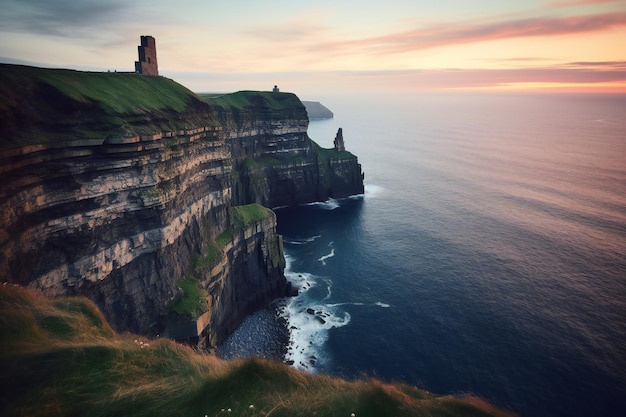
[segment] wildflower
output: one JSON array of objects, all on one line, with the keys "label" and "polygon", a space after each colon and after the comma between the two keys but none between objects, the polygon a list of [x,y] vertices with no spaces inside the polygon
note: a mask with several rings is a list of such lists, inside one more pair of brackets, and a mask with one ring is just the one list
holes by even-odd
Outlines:
[{"label": "wildflower", "polygon": [[227,411],[229,413],[232,411],[231,408],[228,408]]},{"label": "wildflower", "polygon": [[252,403],[249,407],[250,410],[253,410],[254,409],[254,405]]},{"label": "wildflower", "polygon": [[351,413],[350,417],[351,416],[352,417],[356,417],[355,413]]}]

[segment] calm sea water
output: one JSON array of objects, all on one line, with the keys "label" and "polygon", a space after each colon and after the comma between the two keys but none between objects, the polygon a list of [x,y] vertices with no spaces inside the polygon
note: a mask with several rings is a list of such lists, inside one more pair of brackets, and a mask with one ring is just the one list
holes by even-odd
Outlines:
[{"label": "calm sea water", "polygon": [[[279,232],[284,235],[288,263],[287,276],[302,289],[298,297],[282,301],[250,318],[224,346],[225,356],[260,354],[282,358],[310,372],[326,372],[350,378],[369,375],[388,380],[403,381],[439,394],[471,392],[523,416],[626,416],[626,96],[595,95],[497,95],[443,94],[422,96],[316,98],[333,110],[336,119],[312,122],[308,134],[321,145],[330,148],[337,128],[342,126],[347,148],[358,156],[366,175],[366,195],[335,201],[278,210]],[[282,319],[286,321],[289,333],[280,332]]]}]

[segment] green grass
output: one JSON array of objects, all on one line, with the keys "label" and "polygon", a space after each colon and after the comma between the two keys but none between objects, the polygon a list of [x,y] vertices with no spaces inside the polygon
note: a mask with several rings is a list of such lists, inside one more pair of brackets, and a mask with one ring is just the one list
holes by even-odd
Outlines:
[{"label": "green grass", "polygon": [[208,294],[206,290],[202,289],[198,280],[192,277],[188,276],[178,282],[177,284],[183,291],[183,296],[169,307],[169,311],[181,315],[190,315],[193,317],[198,317],[208,309]]},{"label": "green grass", "polygon": [[274,212],[266,207],[259,204],[254,203],[243,206],[230,207],[230,226],[217,237],[214,242],[215,246],[220,250],[222,250],[226,244],[234,239],[236,234],[247,227],[253,222],[257,222],[271,216],[274,216]]},{"label": "green grass", "polygon": [[212,268],[219,263],[223,256],[222,250],[225,244],[220,241],[221,234],[215,241],[211,241],[205,248],[203,256],[198,256],[193,259],[193,265],[194,271],[198,272],[202,270]]},{"label": "green grass", "polygon": [[210,116],[211,109],[204,101],[188,89],[172,80],[162,77],[143,76],[129,73],[87,72],[62,69],[48,69],[16,65],[0,64],[0,151],[32,144],[47,144],[79,139],[103,139],[112,134],[148,134],[217,124]]},{"label": "green grass", "polygon": [[213,240],[207,240],[204,246],[202,255],[194,257],[193,262],[193,272],[197,274],[203,274],[203,272],[216,266],[225,256],[223,252],[225,246],[234,239],[235,235],[252,223],[274,215],[271,210],[258,204],[251,204],[244,206],[236,206],[230,208],[231,223],[228,228]]},{"label": "green grass", "polygon": [[259,170],[265,167],[270,167],[276,165],[280,165],[281,161],[275,158],[265,156],[254,159],[252,158],[245,158],[242,162],[242,168],[248,170]]},{"label": "green grass", "polygon": [[[32,67],[12,66],[2,65],[0,69],[0,78],[3,92],[9,97],[8,90],[13,90],[18,87],[20,83],[29,85],[35,88],[37,84],[44,84],[53,87],[69,99],[79,102],[97,102],[100,109],[106,113],[115,114],[133,114],[158,110],[169,109],[178,112],[184,111],[189,103],[189,98],[196,95],[183,86],[165,77],[156,77],[110,72],[87,72],[62,69],[47,69]],[[5,104],[3,99],[0,103]]]},{"label": "green grass", "polygon": [[[254,358],[229,362],[208,354],[200,354],[168,340],[149,340],[135,335],[114,333],[91,302],[76,298],[53,300],[39,296],[19,287],[0,287],[0,387],[0,415],[13,416],[137,416],[141,417],[182,416],[341,416],[427,416],[432,417],[455,416],[502,416],[509,415],[474,397],[437,396],[404,384],[388,384],[372,379],[347,381],[327,376],[302,373],[283,364]],[[56,317],[57,324],[64,321],[71,332],[50,328],[45,317]]]},{"label": "green grass", "polygon": [[233,93],[220,95],[209,93],[197,94],[210,104],[214,108],[225,111],[255,109],[264,109],[272,111],[283,111],[290,108],[302,110],[306,116],[306,111],[303,105],[297,96],[292,93],[278,93],[258,91],[241,91]]},{"label": "green grass", "polygon": [[274,216],[274,214],[272,210],[259,204],[254,203],[248,205],[231,207],[231,214],[232,222],[236,229],[242,229],[255,222]]},{"label": "green grass", "polygon": [[318,156],[318,160],[322,162],[327,162],[331,160],[338,161],[345,160],[356,159],[356,156],[348,151],[342,151],[340,152],[333,148],[323,148],[311,139],[312,146]]}]

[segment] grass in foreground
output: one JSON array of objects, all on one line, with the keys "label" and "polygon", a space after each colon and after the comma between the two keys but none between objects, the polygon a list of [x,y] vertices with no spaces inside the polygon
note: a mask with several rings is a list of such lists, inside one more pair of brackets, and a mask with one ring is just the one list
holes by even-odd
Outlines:
[{"label": "grass in foreground", "polygon": [[0,415],[9,416],[187,416],[349,416],[353,413],[357,416],[503,416],[507,414],[476,398],[439,397],[403,384],[387,384],[374,380],[350,382],[330,377],[303,373],[279,363],[258,359],[251,359],[228,362],[211,355],[199,354],[188,348],[167,340],[147,340],[138,336],[115,334],[92,302],[81,298],[47,299],[18,287],[0,287]]}]

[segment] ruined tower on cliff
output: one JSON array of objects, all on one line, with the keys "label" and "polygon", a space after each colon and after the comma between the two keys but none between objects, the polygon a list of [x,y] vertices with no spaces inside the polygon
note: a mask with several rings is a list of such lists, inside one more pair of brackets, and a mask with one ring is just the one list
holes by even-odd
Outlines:
[{"label": "ruined tower on cliff", "polygon": [[158,76],[158,69],[155,39],[151,36],[141,36],[140,40],[140,44],[138,47],[139,60],[135,62],[135,72],[139,74],[155,76]]},{"label": "ruined tower on cliff", "polygon": [[343,137],[342,132],[342,128],[339,128],[334,141],[334,146],[336,151],[341,152],[345,151],[345,146]]}]

